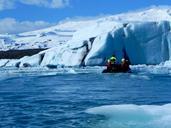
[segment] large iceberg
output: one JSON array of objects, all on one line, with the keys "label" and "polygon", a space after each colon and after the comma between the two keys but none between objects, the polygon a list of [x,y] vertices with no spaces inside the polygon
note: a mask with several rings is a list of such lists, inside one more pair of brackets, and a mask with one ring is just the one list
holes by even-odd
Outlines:
[{"label": "large iceberg", "polygon": [[[42,52],[30,57],[26,57],[10,62],[10,59],[7,64],[5,63],[6,66],[12,66],[16,65],[20,67],[31,66],[88,66],[105,65],[107,59],[113,54],[115,54],[117,58],[117,61],[119,64],[122,57],[127,57],[133,65],[140,64],[158,64],[166,61],[171,59],[171,9],[168,7],[154,7],[149,9],[126,13],[112,16],[108,16],[97,18],[91,20],[69,21],[52,28],[37,31],[28,33],[20,34],[21,37],[16,38],[14,41],[22,41],[22,42],[26,39],[31,42],[33,40],[40,40],[39,46],[42,47],[43,44],[49,47],[54,47]],[[31,45],[34,46],[35,42]]]},{"label": "large iceberg", "polygon": [[123,27],[115,29],[105,34],[101,35],[100,35],[96,38],[94,42],[91,50],[87,56],[85,60],[86,65],[104,65],[106,61],[106,59],[112,55],[113,54],[115,54],[118,59],[118,63],[120,61],[122,57],[127,56],[132,64],[158,64],[169,59],[171,57],[170,52],[171,52],[170,45],[170,22],[164,21],[160,22],[141,22],[129,23],[123,24]]}]

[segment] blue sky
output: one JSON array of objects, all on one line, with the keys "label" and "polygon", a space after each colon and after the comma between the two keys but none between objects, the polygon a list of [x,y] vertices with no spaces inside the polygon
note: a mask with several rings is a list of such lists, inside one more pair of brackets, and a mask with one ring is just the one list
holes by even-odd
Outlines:
[{"label": "blue sky", "polygon": [[[50,26],[53,25],[61,20],[63,20],[67,18],[96,16],[110,14],[115,14],[144,8],[149,7],[155,5],[171,5],[171,4],[170,0],[116,0],[64,0],[0,0],[0,27],[5,25],[9,30],[6,29],[0,30],[0,33],[13,33],[32,30]],[[21,29],[21,31],[16,31],[11,28],[11,31],[9,26],[20,26],[19,28],[18,30]],[[22,27],[20,25],[26,26],[26,28]],[[12,22],[12,25],[11,24],[10,22]],[[29,28],[31,29],[26,29]]]}]

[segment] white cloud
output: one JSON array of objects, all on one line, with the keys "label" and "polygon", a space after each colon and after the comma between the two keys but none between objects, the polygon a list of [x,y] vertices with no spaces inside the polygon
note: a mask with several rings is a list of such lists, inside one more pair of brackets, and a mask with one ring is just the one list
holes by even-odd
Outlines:
[{"label": "white cloud", "polygon": [[15,4],[14,1],[15,0],[0,0],[0,10],[11,9],[13,9]]},{"label": "white cloud", "polygon": [[61,8],[69,5],[69,0],[0,0],[0,10],[11,9],[15,8],[18,3],[28,5],[32,5],[41,7],[52,8]]},{"label": "white cloud", "polygon": [[20,2],[24,4],[33,5],[45,7],[50,8],[60,8],[68,5],[69,4],[69,0],[20,0]]},{"label": "white cloud", "polygon": [[69,0],[52,0],[51,7],[53,8],[57,8],[67,6],[69,5]]},{"label": "white cloud", "polygon": [[6,33],[13,34],[24,32],[35,30],[45,28],[53,25],[55,24],[47,23],[49,22],[39,21],[32,22],[30,21],[24,21],[20,22],[15,20],[16,19],[10,18],[4,18],[6,19],[1,19],[0,22],[0,33],[2,34]]}]

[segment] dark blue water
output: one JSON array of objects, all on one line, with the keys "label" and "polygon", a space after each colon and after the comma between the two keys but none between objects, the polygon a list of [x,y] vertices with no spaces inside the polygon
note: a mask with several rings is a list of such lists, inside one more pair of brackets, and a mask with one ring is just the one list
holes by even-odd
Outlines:
[{"label": "dark blue water", "polygon": [[[36,76],[22,75],[22,74],[10,76],[10,75],[0,80],[0,127],[7,128],[35,128],[39,127],[44,128],[92,128],[96,126],[104,117],[96,115],[92,115],[85,113],[85,110],[89,108],[105,105],[118,104],[130,104],[145,105],[143,104],[152,105],[161,105],[171,103],[171,77],[166,75],[154,75],[122,74],[97,74],[62,74],[50,76]],[[3,75],[1,73],[1,78]]]}]

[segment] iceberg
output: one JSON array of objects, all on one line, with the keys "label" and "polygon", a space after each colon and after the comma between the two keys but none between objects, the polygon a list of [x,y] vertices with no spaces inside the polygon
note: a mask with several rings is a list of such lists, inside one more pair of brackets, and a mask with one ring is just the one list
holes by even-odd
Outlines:
[{"label": "iceberg", "polygon": [[167,60],[169,60],[170,56],[170,26],[170,22],[164,21],[160,21],[162,22],[143,22],[127,23],[127,25],[117,29],[115,29],[106,34],[101,35],[96,38],[94,42],[91,50],[85,60],[86,65],[104,65],[104,62],[105,64],[107,58],[109,58],[114,53],[119,60],[117,61],[120,61],[122,57],[124,57],[125,52],[132,64],[158,64]]},{"label": "iceberg", "polygon": [[[46,66],[50,65],[55,66],[103,66],[106,64],[106,60],[114,53],[117,58],[117,62],[120,63],[121,59],[125,56],[129,58],[130,62],[134,65],[141,64],[154,65],[162,63],[171,59],[171,22],[170,7],[154,7],[138,11],[125,13],[111,16],[106,16],[92,19],[84,20],[78,20],[68,21],[62,22],[56,26],[41,30],[19,34],[21,36],[7,36],[14,42],[11,42],[12,47],[14,50],[17,46],[18,49],[31,48],[51,48],[32,56],[22,58],[16,61],[8,62],[5,66],[16,65],[23,68],[23,64],[26,66]],[[19,45],[13,46],[16,42]],[[2,40],[4,36],[0,36]],[[4,43],[8,43],[2,41],[4,47]]]}]

